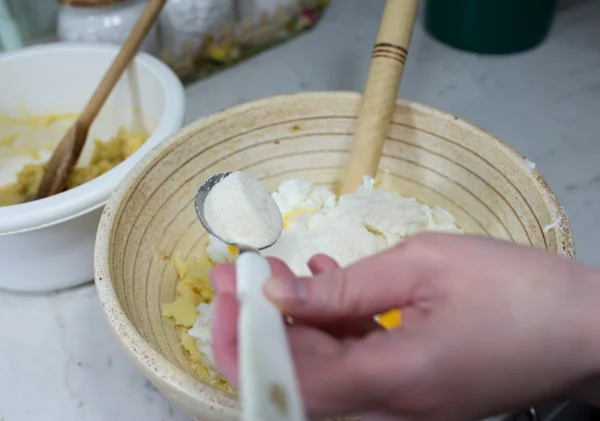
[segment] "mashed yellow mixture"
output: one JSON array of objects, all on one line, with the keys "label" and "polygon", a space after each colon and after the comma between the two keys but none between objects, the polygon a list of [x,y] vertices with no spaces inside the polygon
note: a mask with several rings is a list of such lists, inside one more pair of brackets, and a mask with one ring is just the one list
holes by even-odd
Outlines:
[{"label": "mashed yellow mixture", "polygon": [[[76,167],[68,179],[66,188],[70,189],[85,183],[105,173],[123,161],[141,147],[148,137],[144,132],[131,132],[122,127],[116,136],[105,142],[99,139],[94,140],[95,147],[89,164]],[[35,193],[42,179],[45,163],[32,163],[24,166],[16,175],[17,181],[11,184],[0,186],[0,206],[8,206],[23,203],[28,195]],[[61,120],[65,116],[55,115],[28,118],[24,123],[45,127],[50,126]],[[18,135],[11,135],[0,140],[0,146],[10,147],[15,145]],[[33,149],[28,154],[38,160],[37,151]],[[9,120],[5,118],[1,120]]]},{"label": "mashed yellow mixture", "polygon": [[[176,298],[174,302],[163,305],[163,314],[175,322],[181,341],[181,345],[187,353],[196,374],[202,381],[213,385],[224,391],[233,392],[232,388],[220,374],[212,376],[202,361],[200,352],[195,339],[187,333],[194,324],[197,317],[196,309],[200,303],[210,303],[215,295],[208,278],[209,273],[214,264],[207,256],[201,260],[191,259],[184,262],[179,255],[175,255],[172,260],[176,271],[179,277],[176,288]],[[231,247],[231,251],[235,253],[235,249]]]}]

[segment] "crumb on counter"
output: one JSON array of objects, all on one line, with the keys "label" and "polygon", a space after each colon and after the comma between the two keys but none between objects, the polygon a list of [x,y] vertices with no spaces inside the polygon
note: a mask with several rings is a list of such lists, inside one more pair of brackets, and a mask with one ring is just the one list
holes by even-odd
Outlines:
[{"label": "crumb on counter", "polygon": [[553,229],[559,227],[562,221],[562,217],[560,217],[556,219],[556,220],[549,224],[545,226],[544,225],[543,232],[546,233],[547,233]]},{"label": "crumb on counter", "polygon": [[534,170],[536,168],[536,164],[530,160],[526,158],[525,157],[524,163],[525,167],[526,167],[531,170]]}]

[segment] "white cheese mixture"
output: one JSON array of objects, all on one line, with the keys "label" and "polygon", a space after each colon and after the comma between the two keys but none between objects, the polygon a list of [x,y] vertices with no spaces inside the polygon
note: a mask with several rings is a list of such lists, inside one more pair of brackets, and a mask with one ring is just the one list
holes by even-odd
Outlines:
[{"label": "white cheese mixture", "polygon": [[[271,247],[263,251],[263,255],[276,257],[286,262],[297,276],[311,275],[306,262],[315,254],[324,253],[334,259],[343,267],[396,244],[417,231],[430,230],[456,232],[463,232],[456,226],[454,218],[450,213],[439,207],[432,208],[419,202],[413,198],[402,198],[386,189],[373,189],[373,179],[365,177],[365,184],[358,189],[357,193],[344,195],[338,200],[333,192],[324,187],[317,186],[305,180],[293,179],[284,181],[272,195],[280,209],[284,219],[284,230],[279,240]],[[207,251],[210,258],[217,263],[234,261],[234,257],[226,247],[215,238],[211,238]]]},{"label": "white cheese mixture", "polygon": [[188,330],[189,335],[196,339],[196,344],[200,353],[200,359],[213,379],[217,373],[215,361],[211,343],[211,327],[213,307],[212,302],[209,304],[203,303],[199,304],[197,308],[198,315],[193,327]]}]

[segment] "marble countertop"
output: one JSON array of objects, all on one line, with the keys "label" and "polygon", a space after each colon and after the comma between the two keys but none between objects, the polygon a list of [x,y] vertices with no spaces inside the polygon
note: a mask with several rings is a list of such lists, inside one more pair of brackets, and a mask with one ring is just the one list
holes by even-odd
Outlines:
[{"label": "marble countertop", "polygon": [[[561,12],[546,43],[532,52],[504,57],[486,57],[460,52],[440,44],[427,35],[420,24],[416,26],[400,95],[441,108],[475,123],[505,140],[535,163],[559,198],[570,218],[580,260],[600,267],[595,250],[600,238],[600,69],[600,1],[595,0]],[[7,421],[48,421],[190,420],[187,416],[172,406],[133,366],[118,347],[103,318],[93,284],[41,296],[0,292],[0,419]],[[372,44],[376,34],[383,1],[334,0],[330,9],[315,30],[234,68],[187,88],[187,122],[230,106],[269,95],[314,90],[361,90],[366,76]]]}]

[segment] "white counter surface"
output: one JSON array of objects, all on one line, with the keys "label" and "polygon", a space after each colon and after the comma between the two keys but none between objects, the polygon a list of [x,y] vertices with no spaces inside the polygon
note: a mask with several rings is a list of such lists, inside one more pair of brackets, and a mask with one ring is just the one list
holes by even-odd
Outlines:
[{"label": "white counter surface", "polygon": [[[439,43],[426,34],[420,24],[416,27],[400,95],[441,108],[475,123],[505,140],[535,163],[565,207],[573,229],[579,260],[600,267],[596,246],[600,239],[600,71],[600,1],[595,0],[561,12],[546,43],[532,52],[504,57],[486,57],[460,52]],[[104,321],[93,285],[89,284],[72,290],[42,295],[28,295],[0,292],[0,419],[7,421],[131,421],[183,421],[189,418],[169,404],[123,355]],[[238,103],[276,94],[315,90],[362,90],[383,4],[382,0],[334,0],[330,9],[315,30],[232,69],[187,88],[187,122]]]}]

